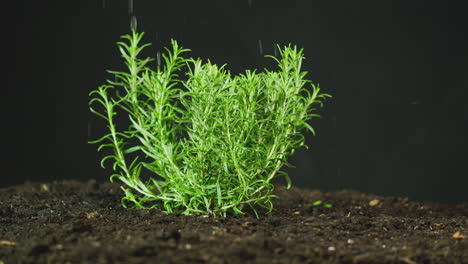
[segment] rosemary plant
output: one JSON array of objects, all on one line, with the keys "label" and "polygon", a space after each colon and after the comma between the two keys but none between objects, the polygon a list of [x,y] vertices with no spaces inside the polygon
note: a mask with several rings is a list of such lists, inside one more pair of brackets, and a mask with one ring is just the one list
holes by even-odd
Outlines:
[{"label": "rosemary plant", "polygon": [[[247,70],[244,74],[232,75],[224,66],[218,66],[208,61],[182,57],[183,53],[190,51],[181,47],[172,39],[172,49],[167,49],[162,56],[164,64],[153,69],[149,67],[150,58],[140,59],[139,55],[148,44],[140,44],[144,33],[133,33],[122,37],[127,42],[117,42],[128,71],[124,72],[108,71],[117,77],[117,81],[110,81],[90,93],[90,105],[100,105],[100,111],[90,106],[92,112],[107,121],[108,133],[91,143],[100,143],[98,150],[109,148],[113,152],[100,160],[103,168],[105,160],[112,160],[114,174],[110,177],[111,183],[115,178],[124,183],[122,205],[126,208],[129,201],[133,208],[153,208],[159,206],[166,212],[179,212],[185,214],[206,214],[211,215],[244,214],[246,207],[251,207],[256,215],[258,207],[264,207],[270,212],[273,208],[272,200],[273,178],[281,176],[291,185],[290,177],[280,169],[288,164],[287,160],[297,148],[306,147],[302,130],[308,130],[315,134],[314,130],[306,121],[319,116],[315,111],[317,105],[322,105],[322,100],[331,95],[319,94],[320,88],[304,78],[307,73],[300,70],[304,52],[291,45],[280,49],[280,58],[268,56],[277,62],[280,70],[259,72]],[[127,119],[129,125],[126,130],[118,129],[116,117]],[[152,176],[145,180],[141,177],[143,170],[148,170]]]}]

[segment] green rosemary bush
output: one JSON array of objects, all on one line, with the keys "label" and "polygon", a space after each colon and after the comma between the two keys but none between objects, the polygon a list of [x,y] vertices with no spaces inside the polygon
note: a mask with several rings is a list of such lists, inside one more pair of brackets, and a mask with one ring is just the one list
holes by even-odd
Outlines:
[{"label": "green rosemary bush", "polygon": [[[207,214],[211,215],[244,214],[246,206],[252,208],[254,213],[260,206],[272,211],[272,178],[283,176],[290,187],[290,177],[280,170],[298,147],[305,147],[302,131],[306,129],[315,134],[314,129],[306,122],[319,114],[314,113],[316,105],[321,105],[327,94],[319,94],[320,88],[304,78],[307,72],[301,72],[303,51],[291,46],[280,49],[280,58],[268,56],[278,62],[279,70],[259,72],[247,70],[244,74],[232,75],[225,68],[199,59],[185,58],[181,55],[188,51],[172,40],[172,50],[167,49],[162,56],[164,64],[153,69],[148,66],[151,58],[140,59],[139,54],[148,44],[140,45],[143,33],[133,33],[122,38],[128,42],[118,42],[118,46],[127,67],[127,72],[108,71],[117,76],[117,81],[111,81],[90,93],[90,105],[100,105],[100,111],[90,107],[91,111],[107,121],[109,133],[92,143],[100,143],[98,150],[109,147],[113,152],[101,160],[101,167],[106,160],[112,160],[114,173],[109,180],[118,179],[125,184],[122,204],[125,208],[129,201],[135,208],[152,208],[162,205],[165,212],[180,212],[184,214]],[[116,117],[128,119],[129,127],[125,130],[117,130]],[[143,181],[142,170],[149,170],[153,176]],[[185,78],[179,77],[184,72]]]}]

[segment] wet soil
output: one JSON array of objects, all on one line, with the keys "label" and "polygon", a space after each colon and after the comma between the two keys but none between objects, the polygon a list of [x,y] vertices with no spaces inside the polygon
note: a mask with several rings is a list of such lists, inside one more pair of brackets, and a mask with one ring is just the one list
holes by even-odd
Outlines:
[{"label": "wet soil", "polygon": [[[278,186],[275,192],[281,199],[275,202],[276,212],[258,219],[252,214],[246,216],[219,218],[165,214],[158,210],[124,210],[120,205],[121,192],[118,184],[88,182],[65,181],[49,183],[28,183],[18,186],[0,189],[0,264],[23,263],[197,263],[404,263],[468,263],[467,227],[468,223],[468,204],[453,205],[413,202],[403,198],[383,197],[350,191],[324,192],[294,188],[288,191]],[[332,204],[331,208],[310,205],[317,200]]]}]

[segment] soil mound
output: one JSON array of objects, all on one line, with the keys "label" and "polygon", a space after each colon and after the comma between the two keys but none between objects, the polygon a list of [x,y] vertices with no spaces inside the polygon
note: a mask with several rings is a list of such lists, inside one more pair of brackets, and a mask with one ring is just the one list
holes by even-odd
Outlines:
[{"label": "soil mound", "polygon": [[[468,204],[450,205],[415,202],[402,198],[368,195],[348,190],[326,193],[318,191],[293,188],[287,191],[281,186],[277,186],[275,192],[281,198],[275,201],[276,212],[256,218],[254,214],[238,217],[217,218],[163,213],[159,210],[128,210],[120,206],[121,191],[118,184],[69,181],[49,183],[31,183],[0,189],[0,263],[88,263],[92,264],[107,263],[243,263],[404,263],[408,264],[425,263],[468,263],[468,231]],[[311,205],[318,200],[324,201],[319,205]],[[324,203],[332,205],[331,209],[323,207]]]}]

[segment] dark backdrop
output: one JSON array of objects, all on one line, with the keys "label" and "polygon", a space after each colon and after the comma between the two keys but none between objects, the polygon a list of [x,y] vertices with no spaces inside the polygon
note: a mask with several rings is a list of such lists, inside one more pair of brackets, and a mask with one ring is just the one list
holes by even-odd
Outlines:
[{"label": "dark backdrop", "polygon": [[[296,186],[329,190],[348,188],[376,194],[408,196],[413,199],[452,202],[467,201],[468,127],[468,48],[467,20],[462,6],[440,1],[313,1],[308,0],[166,1],[134,0],[133,9],[139,31],[146,31],[146,41],[154,42],[152,56],[173,37],[184,46],[193,49],[192,56],[207,58],[219,64],[228,63],[231,70],[236,73],[246,68],[264,68],[272,65],[259,53],[272,54],[274,45],[292,43],[304,48],[306,57],[304,69],[310,72],[308,77],[334,96],[321,111],[323,118],[312,122],[318,133],[317,137],[307,136],[309,150],[301,150],[290,160],[297,168],[288,170]],[[87,111],[88,93],[109,78],[106,69],[120,69],[122,65],[115,44],[120,36],[129,32],[130,11],[128,1],[101,0],[95,1],[12,1],[3,5],[3,48],[2,118],[4,169],[1,175],[0,187],[26,182],[71,179],[107,181],[109,171],[104,171],[98,166],[102,154],[96,152],[96,145],[87,145],[87,140],[94,139],[103,132],[97,119]]]}]

